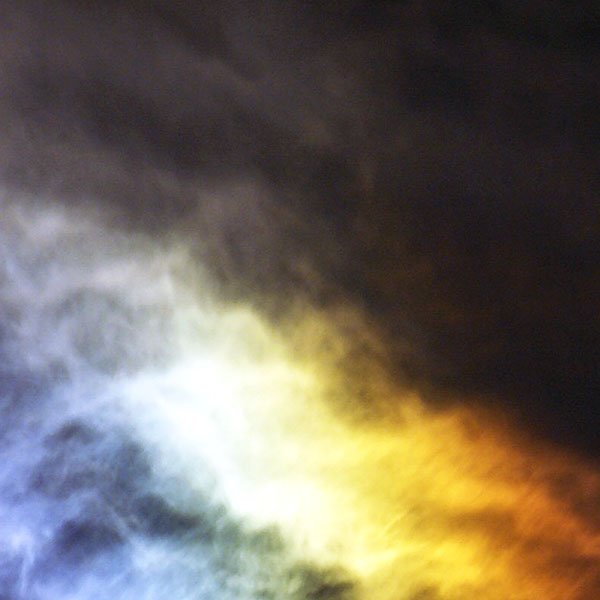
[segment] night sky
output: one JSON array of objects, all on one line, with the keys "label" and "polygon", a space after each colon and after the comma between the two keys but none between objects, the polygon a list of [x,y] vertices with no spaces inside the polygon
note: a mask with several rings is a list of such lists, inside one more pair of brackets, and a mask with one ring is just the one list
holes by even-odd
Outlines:
[{"label": "night sky", "polygon": [[[0,486],[0,533],[10,531],[12,552],[0,554],[0,600],[102,599],[93,581],[104,580],[109,598],[273,599],[534,600],[544,590],[549,600],[592,600],[600,595],[600,434],[600,7],[596,1],[381,1],[130,1],[0,1],[0,349],[4,463]],[[415,567],[413,587],[372,579],[343,553],[333,561],[305,542],[306,560],[298,561],[288,542],[287,511],[263,523],[233,491],[207,492],[227,469],[217,460],[212,475],[191,477],[188,462],[161,480],[165,457],[151,454],[169,435],[143,419],[137,398],[176,396],[191,346],[178,342],[198,326],[205,348],[242,348],[234,364],[271,360],[269,339],[281,339],[272,361],[314,366],[326,384],[319,403],[335,414],[328,434],[305,429],[330,461],[354,434],[338,434],[336,422],[355,428],[382,427],[420,439],[419,427],[402,421],[406,397],[417,398],[424,415],[423,435],[484,444],[488,431],[501,448],[518,448],[519,479],[528,491],[516,502],[544,512],[536,490],[552,488],[580,517],[587,555],[559,540],[551,544],[559,559],[534,559],[535,569],[572,573],[573,587],[496,587],[480,587],[444,587],[433,566]],[[114,578],[133,538],[169,544],[178,561],[159,570],[172,588],[144,580],[135,569]],[[438,526],[443,532],[482,527],[494,541],[486,550],[501,556],[504,517],[487,506]],[[518,548],[545,547],[545,531],[525,536]],[[367,480],[354,472],[379,460],[365,451],[363,463],[349,466],[348,480]],[[113,498],[111,517],[80,498]],[[268,391],[296,386],[277,374],[264,377]],[[422,559],[435,561],[442,544],[432,533]],[[189,456],[198,471],[206,456],[182,447],[175,456]],[[236,403],[209,409],[222,418],[237,412]],[[190,567],[197,538],[207,562]],[[254,553],[262,559],[261,567],[234,567]],[[106,418],[112,398],[122,395],[115,418]],[[235,581],[269,581],[252,589],[227,578],[235,571]],[[69,572],[91,574],[66,588]],[[261,408],[269,424],[280,408]],[[263,431],[248,425],[247,440]],[[264,466],[264,481],[278,478]],[[371,496],[358,485],[355,498]]]}]

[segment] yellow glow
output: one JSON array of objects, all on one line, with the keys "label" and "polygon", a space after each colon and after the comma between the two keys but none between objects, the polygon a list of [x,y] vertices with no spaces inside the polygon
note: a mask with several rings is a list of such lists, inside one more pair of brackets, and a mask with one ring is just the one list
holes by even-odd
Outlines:
[{"label": "yellow glow", "polygon": [[594,600],[599,586],[600,536],[597,522],[600,478],[593,470],[550,450],[533,446],[487,416],[467,409],[454,409],[434,414],[423,408],[417,398],[397,392],[374,366],[370,388],[373,405],[395,407],[375,420],[345,418],[338,395],[352,393],[339,363],[347,342],[321,321],[299,322],[293,336],[284,326],[277,332],[249,310],[198,308],[192,303],[181,309],[181,359],[174,368],[130,382],[135,420],[167,464],[186,473],[187,479],[205,488],[206,466],[214,479],[215,500],[226,504],[232,513],[255,527],[278,526],[299,555],[326,565],[340,565],[357,578],[365,599],[396,600],[419,598],[506,600]]}]

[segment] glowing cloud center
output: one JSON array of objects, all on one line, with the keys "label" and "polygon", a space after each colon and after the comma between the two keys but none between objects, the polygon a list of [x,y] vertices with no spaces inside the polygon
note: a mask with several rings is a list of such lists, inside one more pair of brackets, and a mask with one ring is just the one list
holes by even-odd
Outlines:
[{"label": "glowing cloud center", "polygon": [[[297,559],[343,569],[357,582],[356,593],[371,600],[484,598],[491,600],[594,600],[599,585],[600,537],[597,518],[600,482],[597,472],[553,452],[534,446],[485,417],[459,409],[431,415],[416,398],[380,380],[372,383],[373,394],[395,395],[389,417],[363,424],[330,401],[337,385],[346,394],[353,393],[329,356],[321,350],[323,338],[332,338],[329,347],[345,347],[335,326],[308,308],[296,324],[297,332],[318,331],[313,355],[298,352],[293,336],[269,323],[252,308],[218,302],[197,266],[192,264],[181,249],[153,247],[149,239],[111,233],[86,215],[68,216],[59,210],[31,214],[7,207],[3,237],[24,251],[6,250],[3,260],[11,281],[3,288],[2,304],[15,313],[18,326],[13,347],[30,366],[61,361],[67,389],[54,409],[113,423],[130,430],[146,450],[157,473],[186,483],[185,494],[176,486],[171,493],[171,502],[192,510],[196,496],[208,497],[253,530],[276,527]],[[92,312],[96,304],[70,311],[60,299],[75,289],[126,307],[109,322]],[[82,406],[79,399],[82,388],[93,400]],[[11,539],[13,544],[28,543],[24,533]],[[133,315],[120,322],[119,314]]]}]

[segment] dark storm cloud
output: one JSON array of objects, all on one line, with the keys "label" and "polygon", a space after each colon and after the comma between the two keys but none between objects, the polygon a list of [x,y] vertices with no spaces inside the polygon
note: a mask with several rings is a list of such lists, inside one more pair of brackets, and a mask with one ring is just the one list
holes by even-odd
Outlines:
[{"label": "dark storm cloud", "polygon": [[[530,426],[539,423],[553,436],[593,447],[598,420],[600,324],[598,320],[598,294],[600,223],[597,203],[599,119],[592,107],[600,96],[596,75],[599,64],[598,48],[589,38],[584,50],[577,32],[597,28],[597,10],[590,6],[588,11],[561,3],[562,12],[498,3],[498,10],[520,25],[508,35],[478,9],[466,15],[431,4],[402,18],[394,50],[384,49],[386,77],[380,89],[394,91],[398,117],[387,147],[375,143],[363,187],[371,201],[359,201],[354,227],[368,235],[352,238],[363,263],[349,274],[348,284],[363,280],[366,302],[399,339],[411,334],[406,322],[419,325],[409,356],[399,356],[399,363],[415,377],[463,392],[501,392],[513,401]],[[523,33],[532,28],[548,26],[547,38]]]},{"label": "dark storm cloud", "polygon": [[596,192],[598,188],[598,10],[594,3],[442,3],[384,2],[368,8],[365,2],[319,3],[238,2],[173,4],[164,2],[92,3],[3,3],[1,159],[6,180],[16,186],[59,191],[66,198],[99,197],[124,212],[134,227],[176,227],[195,240],[201,257],[241,295],[246,287],[277,299],[291,289],[326,304],[349,298],[366,308],[388,338],[399,375],[435,397],[447,392],[501,395],[526,421],[556,439],[597,448],[600,332],[598,297],[600,228]]}]

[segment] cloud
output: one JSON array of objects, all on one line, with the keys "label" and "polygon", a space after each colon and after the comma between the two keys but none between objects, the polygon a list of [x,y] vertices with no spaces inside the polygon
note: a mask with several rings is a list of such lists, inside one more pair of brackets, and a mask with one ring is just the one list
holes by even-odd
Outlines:
[{"label": "cloud", "polygon": [[12,317],[2,323],[5,355],[3,413],[13,424],[3,441],[7,461],[0,482],[4,537],[12,542],[1,559],[6,566],[5,586],[18,598],[89,597],[102,593],[133,597],[142,593],[158,598],[167,591],[190,599],[203,594],[253,598],[267,592],[282,597],[456,598],[467,594],[490,598],[592,598],[597,583],[599,474],[583,461],[530,440],[494,415],[469,406],[432,412],[414,395],[397,385],[378,355],[377,333],[359,311],[297,307],[293,321],[270,321],[249,304],[224,300],[182,242],[158,245],[150,236],[107,227],[111,219],[54,205],[29,207],[14,196],[3,204],[3,303]]},{"label": "cloud", "polygon": [[[11,547],[0,560],[2,583],[14,597],[96,597],[100,575],[107,594],[250,597],[275,589],[278,597],[461,598],[594,598],[597,585],[597,472],[566,448],[581,448],[594,457],[597,444],[597,260],[595,76],[591,27],[578,6],[540,14],[534,5],[486,7],[384,2],[372,9],[357,0],[329,5],[272,2],[169,5],[159,2],[93,7],[61,0],[49,8],[34,0],[4,8],[0,65],[1,206],[3,418],[10,426],[2,438],[11,459],[2,474],[3,526]],[[91,560],[76,578],[64,578],[63,561],[85,553]],[[43,569],[52,582],[38,587]]]}]

